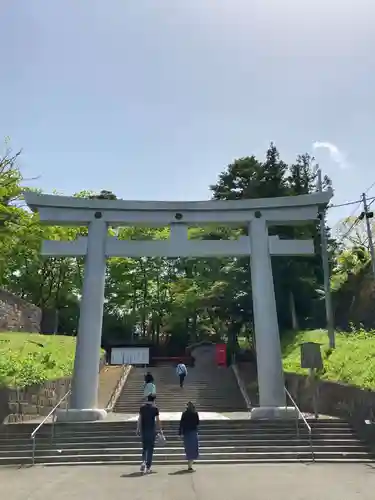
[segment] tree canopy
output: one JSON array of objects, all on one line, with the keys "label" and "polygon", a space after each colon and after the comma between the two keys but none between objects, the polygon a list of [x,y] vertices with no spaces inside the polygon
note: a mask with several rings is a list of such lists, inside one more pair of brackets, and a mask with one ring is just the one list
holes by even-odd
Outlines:
[{"label": "tree canopy", "polygon": [[[107,263],[106,298],[103,326],[103,342],[126,341],[148,341],[176,351],[191,342],[207,338],[226,339],[236,347],[239,334],[252,341],[253,329],[252,294],[249,259],[245,258],[172,258],[110,258]],[[87,233],[87,228],[50,227],[39,224],[38,215],[25,209],[22,199],[24,181],[17,163],[19,156],[8,151],[0,160],[0,286],[41,307],[47,317],[51,312],[54,319],[53,329],[68,335],[76,335],[83,274],[83,260],[70,258],[43,258],[40,254],[40,246],[43,239],[72,240]],[[298,155],[294,163],[289,165],[282,160],[276,146],[271,143],[263,161],[251,156],[235,160],[220,173],[216,182],[210,186],[213,200],[225,200],[298,195],[315,191],[316,163],[309,154]],[[274,280],[280,328],[281,332],[298,326],[324,326],[324,307],[319,294],[323,280],[319,251],[318,223],[307,223],[297,227],[275,227],[270,229],[271,234],[292,238],[311,237],[316,240],[317,255],[306,258],[273,257]],[[218,227],[189,228],[189,238],[220,239],[232,239],[246,233],[246,228]],[[116,236],[121,239],[166,239],[170,228],[116,227]],[[85,190],[74,195],[78,197],[113,199],[117,198],[113,192],[104,189],[98,193]],[[325,185],[331,185],[329,178],[324,178]]]}]

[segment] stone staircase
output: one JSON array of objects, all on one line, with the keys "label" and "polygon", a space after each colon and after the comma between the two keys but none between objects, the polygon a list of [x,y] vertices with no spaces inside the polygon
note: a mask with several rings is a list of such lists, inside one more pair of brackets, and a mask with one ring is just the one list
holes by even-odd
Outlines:
[{"label": "stone staircase", "polygon": [[[228,420],[202,421],[200,428],[200,464],[244,463],[248,464],[265,463],[283,463],[305,461],[313,461],[306,428],[301,421],[297,438],[295,422],[290,420],[286,421]],[[140,439],[135,435],[136,423],[128,421],[110,421],[87,424],[55,424],[54,439],[51,438],[52,425],[47,423],[36,437],[35,464],[54,465],[113,464],[138,465],[140,461]],[[317,462],[369,462],[373,461],[365,445],[358,440],[349,425],[344,421],[333,419],[309,420],[311,426],[314,455]],[[35,426],[30,424],[9,424],[0,428],[0,465],[19,464],[32,464],[32,446],[30,435]],[[177,436],[178,422],[169,421],[162,424],[167,441],[165,447],[156,447],[154,465],[181,464],[185,463],[181,440]]]},{"label": "stone staircase", "polygon": [[[157,394],[156,403],[161,412],[182,412],[185,408],[187,401],[193,401],[199,412],[214,412],[218,413],[247,411],[246,405],[233,372],[231,368],[212,366],[208,365],[201,367],[188,368],[188,373],[183,390],[179,386],[179,382],[174,366],[167,365],[154,367],[150,370],[154,376]],[[145,369],[133,368],[114,407],[114,412],[134,414],[138,413],[143,397],[143,384]]]}]

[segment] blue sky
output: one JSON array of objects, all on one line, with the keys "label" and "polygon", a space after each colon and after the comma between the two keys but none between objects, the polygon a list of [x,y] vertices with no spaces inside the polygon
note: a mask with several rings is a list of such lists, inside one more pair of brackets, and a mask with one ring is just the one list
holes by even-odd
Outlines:
[{"label": "blue sky", "polygon": [[[0,7],[1,20],[0,51],[2,66],[0,104],[0,137],[10,136],[13,149],[23,148],[21,166],[26,177],[41,176],[34,184],[48,191],[55,189],[66,195],[84,189],[110,189],[120,197],[132,199],[169,199],[184,200],[205,199],[209,196],[208,185],[214,183],[220,171],[235,158],[252,154],[262,156],[271,140],[275,142],[285,160],[292,161],[298,153],[314,152],[325,172],[333,178],[336,204],[357,198],[375,179],[372,145],[375,134],[375,30],[375,5],[373,0],[82,0],[48,1],[2,0]],[[339,149],[333,156],[325,146],[314,150],[315,141],[330,143]],[[356,207],[331,211],[330,220],[347,215]],[[375,187],[368,193],[375,196]]]}]

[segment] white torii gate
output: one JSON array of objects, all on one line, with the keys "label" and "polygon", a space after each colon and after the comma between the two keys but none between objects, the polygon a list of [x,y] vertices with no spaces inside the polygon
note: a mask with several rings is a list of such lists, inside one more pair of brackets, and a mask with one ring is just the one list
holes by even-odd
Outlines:
[{"label": "white torii gate", "polygon": [[[51,225],[88,226],[88,237],[79,238],[75,241],[44,241],[41,254],[48,256],[85,256],[85,269],[74,368],[70,409],[59,414],[57,419],[94,421],[106,418],[106,410],[98,408],[97,392],[99,379],[98,369],[100,357],[106,264],[106,257],[139,257],[143,256],[188,257],[250,256],[253,304],[257,357],[260,406],[252,411],[252,418],[273,418],[285,416],[285,396],[280,341],[270,255],[309,255],[314,253],[313,240],[284,240],[268,234],[268,227],[278,225],[292,225],[314,220],[332,197],[332,189],[324,192],[305,195],[262,199],[223,201],[172,202],[88,199],[31,193],[25,193],[26,202],[31,209],[39,213],[41,223]],[[142,226],[150,227],[171,227],[169,240],[147,241],[126,241],[108,236],[108,226]],[[188,240],[188,226],[203,226],[208,224],[246,226],[249,234],[236,240]]]}]

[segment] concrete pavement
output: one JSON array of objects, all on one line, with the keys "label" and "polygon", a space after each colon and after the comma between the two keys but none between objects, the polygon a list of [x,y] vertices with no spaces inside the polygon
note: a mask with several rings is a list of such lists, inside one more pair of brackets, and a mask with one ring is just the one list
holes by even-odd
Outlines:
[{"label": "concrete pavement", "polygon": [[105,498],[112,500],[127,498],[134,500],[205,500],[212,498],[219,500],[242,500],[247,497],[253,500],[269,500],[274,498],[280,500],[314,500],[318,498],[334,500],[373,500],[375,488],[375,468],[366,465],[354,464],[314,464],[310,465],[296,464],[287,465],[201,466],[197,465],[197,471],[189,474],[177,467],[157,467],[152,475],[140,476],[136,468],[127,468],[116,466],[58,467],[45,468],[39,467],[18,469],[14,468],[0,468],[1,498],[9,500],[101,500]]}]

